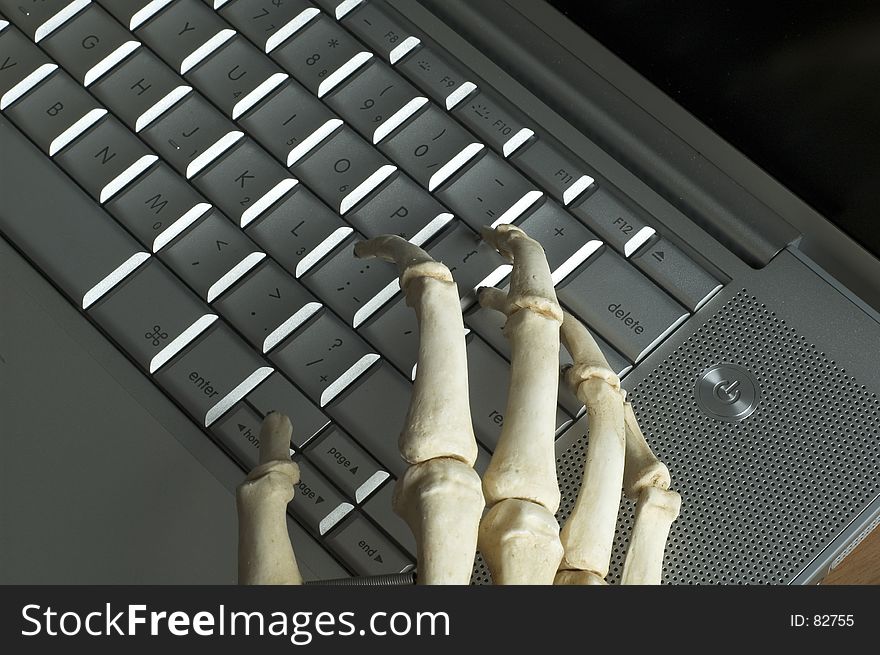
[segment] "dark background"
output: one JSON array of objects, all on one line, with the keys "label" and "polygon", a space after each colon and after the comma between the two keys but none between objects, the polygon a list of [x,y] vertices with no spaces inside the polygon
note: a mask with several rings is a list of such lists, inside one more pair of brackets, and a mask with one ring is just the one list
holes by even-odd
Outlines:
[{"label": "dark background", "polygon": [[613,0],[602,2],[575,0],[549,0],[554,5],[658,87],[859,242],[880,257],[880,2],[831,1],[729,2],[689,0]]}]

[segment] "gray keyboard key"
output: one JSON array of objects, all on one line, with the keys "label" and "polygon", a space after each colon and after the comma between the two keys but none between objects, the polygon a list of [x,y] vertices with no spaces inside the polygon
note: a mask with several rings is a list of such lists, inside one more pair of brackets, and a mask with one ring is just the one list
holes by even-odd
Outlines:
[{"label": "gray keyboard key", "polygon": [[312,437],[330,423],[329,418],[322,412],[291,383],[277,371],[249,394],[245,400],[263,416],[273,411],[287,415],[293,424],[293,431],[292,440],[296,448],[302,448]]},{"label": "gray keyboard key", "polygon": [[[123,228],[98,206],[4,117],[0,115],[0,170],[0,196],[6,204],[0,206],[0,231],[23,251],[65,293],[78,305],[85,308],[97,300],[103,287],[98,285],[127,262],[135,262],[146,255],[143,248]],[[28,221],[12,214],[10,207],[29,207]],[[35,193],[34,180],[39,180],[39,192]]]},{"label": "gray keyboard key", "polygon": [[41,46],[71,74],[81,84],[88,86],[97,78],[99,71],[95,66],[128,41],[135,41],[130,33],[125,29],[111,16],[96,4],[91,4],[64,24],[41,42]]},{"label": "gray keyboard key", "polygon": [[413,119],[381,143],[379,147],[384,153],[424,187],[432,191],[440,185],[444,178],[444,166],[471,144],[475,142],[474,137],[434,104],[431,103]]},{"label": "gray keyboard key", "polygon": [[475,163],[470,165],[450,182],[445,183],[436,193],[439,200],[475,230],[491,225],[504,216],[507,223],[514,221],[518,215],[511,215],[508,210],[523,212],[529,206],[521,206],[521,202],[528,194],[536,200],[538,196],[533,186],[517,171],[493,152],[487,150],[484,155],[478,157]]},{"label": "gray keyboard key", "polygon": [[504,157],[508,157],[520,148],[534,136],[533,126],[530,120],[506,101],[482,88],[477,94],[471,96],[465,101],[459,104],[453,113],[483,141]]},{"label": "gray keyboard key", "polygon": [[414,83],[445,109],[450,110],[470,95],[478,87],[470,77],[470,73],[457,64],[453,64],[434,44],[422,44],[396,66]]},{"label": "gray keyboard key", "polygon": [[345,243],[302,278],[302,282],[352,326],[356,328],[379,309],[399,291],[396,267],[379,259],[362,259],[354,256],[354,245],[363,239],[362,235],[354,234]]},{"label": "gray keyboard key", "polygon": [[220,298],[215,304],[216,310],[237,329],[241,332],[250,343],[262,353],[268,352],[282,341],[299,325],[320,309],[320,304],[312,294],[272,260],[264,262]]},{"label": "gray keyboard key", "polygon": [[301,145],[320,128],[333,120],[340,124],[339,119],[320,101],[295,82],[289,81],[279,89],[242,117],[239,122],[247,131],[254,138],[280,161],[288,165],[292,163],[289,159],[290,153],[298,153]]},{"label": "gray keyboard key", "polygon": [[523,229],[529,236],[540,242],[545,252],[551,271],[555,271],[591,241],[598,240],[598,237],[586,228],[554,201],[548,199],[529,214],[517,221],[517,225]]},{"label": "gray keyboard key", "polygon": [[322,13],[312,20],[291,39],[272,51],[271,56],[311,92],[321,97],[328,88],[326,82],[334,79],[334,74],[354,57],[365,50],[361,44],[337,24]]},{"label": "gray keyboard key", "polygon": [[691,311],[695,311],[713,296],[723,285],[667,239],[659,238],[635,254],[631,259],[633,263]]},{"label": "gray keyboard key", "polygon": [[417,556],[417,548],[415,538],[406,522],[393,511],[392,504],[392,498],[396,480],[391,480],[370,498],[363,506],[363,511],[395,540],[412,558]]},{"label": "gray keyboard key", "polygon": [[654,233],[643,216],[643,212],[637,208],[616,191],[604,187],[598,189],[570,211],[619,252],[630,255]]},{"label": "gray keyboard key", "polygon": [[198,171],[190,167],[197,158],[226,135],[236,131],[235,125],[226,118],[203,97],[196,93],[192,93],[176,104],[159,118],[143,130],[140,135],[158,154],[181,174],[188,178]]},{"label": "gray keyboard key", "polygon": [[[131,55],[92,85],[89,90],[110,109],[131,129],[139,131],[145,127],[153,116],[153,112],[146,113],[177,89],[186,86],[185,81],[176,74],[162,61],[146,48],[140,47]],[[185,88],[181,88],[177,93],[185,93]]]},{"label": "gray keyboard key", "polygon": [[[492,453],[497,445],[503,424],[506,409],[510,372],[509,364],[476,335],[468,337],[467,349],[468,365],[468,380],[472,418],[477,439]],[[556,416],[556,429],[559,430],[573,420],[557,407]]]},{"label": "gray keyboard key", "polygon": [[52,28],[56,28],[63,23],[64,17],[70,18],[71,14],[64,11],[66,7],[71,6],[71,0],[46,0],[22,2],[22,0],[0,0],[0,11],[29,37],[35,41],[39,41],[50,33]]},{"label": "gray keyboard key", "polygon": [[413,309],[407,306],[402,292],[398,297],[358,331],[375,347],[379,353],[390,361],[410,379],[418,357],[419,333],[417,318]]},{"label": "gray keyboard key", "polygon": [[136,136],[112,115],[108,115],[56,155],[55,160],[63,168],[96,199],[103,203],[116,194],[157,159]]},{"label": "gray keyboard key", "polygon": [[327,393],[336,389],[330,386],[356,364],[372,354],[369,346],[336,316],[327,311],[323,311],[296,330],[291,338],[270,354],[270,359],[300,387],[311,400],[323,407],[328,401]]},{"label": "gray keyboard key", "polygon": [[346,433],[336,426],[332,426],[309,444],[306,454],[325,475],[351,498],[358,503],[363,502],[379,486],[389,478],[389,474]]},{"label": "gray keyboard key", "polygon": [[322,536],[353,510],[353,505],[309,462],[297,453],[293,458],[300,468],[300,480],[295,486],[294,498],[289,505],[289,510],[296,519],[314,533]]},{"label": "gray keyboard key", "polygon": [[456,221],[453,225],[424,247],[433,257],[447,266],[452,273],[461,297],[472,294],[475,288],[501,266],[510,266],[496,251],[463,223]]},{"label": "gray keyboard key", "polygon": [[295,521],[291,518],[288,522],[288,530],[291,542],[296,553],[297,564],[304,581],[308,582],[340,579],[350,577],[350,573],[337,562],[333,556]]},{"label": "gray keyboard key", "polygon": [[401,76],[381,61],[374,60],[324,98],[325,102],[371,143],[377,143],[388,130],[386,121],[419,95],[415,88]]},{"label": "gray keyboard key", "polygon": [[158,355],[199,320],[211,313],[208,307],[201,302],[157,259],[152,257],[90,308],[89,313],[126,352],[145,369],[152,374],[164,362],[167,351],[162,357]]},{"label": "gray keyboard key", "polygon": [[[153,4],[150,0],[100,0],[100,3],[106,11],[111,14],[128,29],[134,29],[163,8],[160,2],[158,8],[150,12],[144,12],[145,8]],[[137,23],[134,22],[137,16]]]},{"label": "gray keyboard key", "polygon": [[56,67],[37,45],[26,38],[22,32],[11,25],[0,31],[0,96],[3,100],[1,108],[5,109],[11,101],[11,97],[6,94],[38,69],[47,65]]},{"label": "gray keyboard key", "polygon": [[216,13],[197,0],[179,0],[162,10],[135,33],[176,71],[185,74],[190,66],[190,56],[224,29],[230,29],[227,23],[220,18]]},{"label": "gray keyboard key", "polygon": [[155,380],[203,426],[209,427],[271,373],[272,369],[243,341],[222,323],[218,322],[173,360],[155,374]]},{"label": "gray keyboard key", "polygon": [[192,180],[193,184],[224,212],[241,226],[246,227],[296,184],[290,173],[252,140],[244,138],[226,153]]},{"label": "gray keyboard key", "polygon": [[390,472],[398,478],[408,466],[399,453],[398,442],[410,401],[412,386],[408,381],[385,362],[379,362],[326,408],[327,413],[347,431]]},{"label": "gray keyboard key", "polygon": [[228,280],[227,275],[252,255],[259,254],[260,250],[251,240],[226,218],[214,209],[188,232],[159,253],[160,258],[173,270],[202,298],[211,303],[236,280]]},{"label": "gray keyboard key", "polygon": [[290,273],[299,277],[313,266],[337,244],[341,242],[353,231],[343,220],[302,185],[298,184],[278,203],[271,207],[247,228],[247,233]]},{"label": "gray keyboard key", "polygon": [[365,202],[359,205],[346,215],[346,220],[360,232],[369,238],[385,234],[395,234],[409,240],[434,221],[438,229],[442,228],[444,223],[452,219],[452,215],[427,192],[406,175],[398,174],[393,176]]},{"label": "gray keyboard key", "polygon": [[186,74],[187,79],[226,114],[235,120],[272,90],[272,86],[267,87],[266,84],[280,85],[287,76],[267,57],[244,38],[237,35],[223,45],[203,62]]},{"label": "gray keyboard key", "polygon": [[546,192],[564,205],[569,205],[578,198],[595,183],[594,174],[579,160],[563,146],[544,134],[514,153],[511,160]]},{"label": "gray keyboard key", "polygon": [[313,4],[317,5],[323,9],[329,14],[338,20],[342,17],[341,10],[338,14],[336,9],[344,9],[347,7],[349,11],[354,7],[351,7],[352,3],[345,0],[313,0]]},{"label": "gray keyboard key", "polygon": [[244,403],[238,403],[224,418],[211,425],[211,431],[247,472],[260,463],[260,438],[262,418],[258,415]]},{"label": "gray keyboard key", "polygon": [[606,248],[557,287],[557,298],[590,327],[599,333],[613,346],[633,362],[638,362],[688,317],[687,311],[658,288],[634,267],[611,250]]},{"label": "gray keyboard key", "polygon": [[282,43],[310,20],[309,16],[314,16],[316,11],[307,0],[285,0],[281,2],[268,0],[237,0],[236,2],[228,3],[221,8],[219,13],[235,27],[265,52],[269,52]]},{"label": "gray keyboard key", "polygon": [[42,82],[6,110],[6,115],[46,153],[53,155],[68,141],[55,140],[78,121],[87,115],[98,117],[99,105],[91,95],[64,72],[58,71]]},{"label": "gray keyboard key", "polygon": [[390,8],[383,4],[365,2],[344,17],[341,23],[356,34],[386,61],[394,65],[419,45],[420,41],[404,23],[393,12]]},{"label": "gray keyboard key", "polygon": [[352,192],[381,168],[391,164],[379,152],[365,141],[349,127],[343,126],[320,146],[312,151],[292,167],[293,172],[330,206],[341,214],[345,214],[352,206]]},{"label": "gray keyboard key", "polygon": [[159,162],[133,183],[108,202],[106,209],[152,251],[157,252],[211,207],[205,199],[163,162]]},{"label": "gray keyboard key", "polygon": [[368,576],[403,572],[411,568],[413,564],[412,560],[401,551],[360,513],[354,513],[326,538],[327,544],[359,575]]}]

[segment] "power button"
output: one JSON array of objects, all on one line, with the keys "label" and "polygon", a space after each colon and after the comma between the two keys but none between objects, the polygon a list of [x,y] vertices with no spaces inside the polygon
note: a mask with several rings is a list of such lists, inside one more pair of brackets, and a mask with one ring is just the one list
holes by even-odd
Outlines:
[{"label": "power button", "polygon": [[760,391],[755,377],[746,369],[736,364],[722,363],[705,370],[698,378],[695,389],[696,400],[703,411],[717,419],[728,421],[740,421],[751,415],[758,406],[760,399]]}]

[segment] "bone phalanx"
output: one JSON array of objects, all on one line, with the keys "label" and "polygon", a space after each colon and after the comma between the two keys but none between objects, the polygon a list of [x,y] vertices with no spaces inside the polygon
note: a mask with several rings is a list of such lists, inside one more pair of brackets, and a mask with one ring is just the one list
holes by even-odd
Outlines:
[{"label": "bone phalanx", "polygon": [[[509,293],[493,288],[479,290],[479,303],[507,315],[504,332],[511,345],[511,372],[505,421],[499,442],[482,482],[472,467],[477,455],[468,399],[466,348],[458,291],[448,268],[416,246],[396,236],[382,236],[358,244],[354,253],[360,257],[378,257],[396,264],[407,303],[417,313],[420,339],[417,374],[405,423],[399,438],[400,453],[409,466],[394,488],[393,507],[412,529],[417,543],[420,584],[468,584],[478,541],[496,584],[603,584],[609,567],[621,490],[638,503],[621,582],[632,584],[659,584],[668,532],[680,509],[680,496],[670,489],[669,470],[652,454],[617,378],[586,328],[560,308],[541,245],[512,225],[483,230],[483,237],[513,264]],[[264,422],[260,462],[239,489],[239,581],[245,584],[302,582],[286,530],[285,506],[292,496],[299,469],[289,459],[290,423],[278,415],[269,415]],[[561,532],[554,516],[560,501],[555,464],[554,439],[560,336],[574,361],[563,377],[587,408],[590,430],[583,484],[570,517]]]}]

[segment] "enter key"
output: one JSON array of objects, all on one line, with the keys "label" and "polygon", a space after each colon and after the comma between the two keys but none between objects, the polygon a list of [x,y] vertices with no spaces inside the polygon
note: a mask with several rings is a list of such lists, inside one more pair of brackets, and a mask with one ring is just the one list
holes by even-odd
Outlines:
[{"label": "enter key", "polygon": [[634,362],[638,362],[677,328],[689,315],[687,311],[620,256],[607,248],[589,260],[557,287],[558,299],[588,326],[594,329],[614,347]]}]

